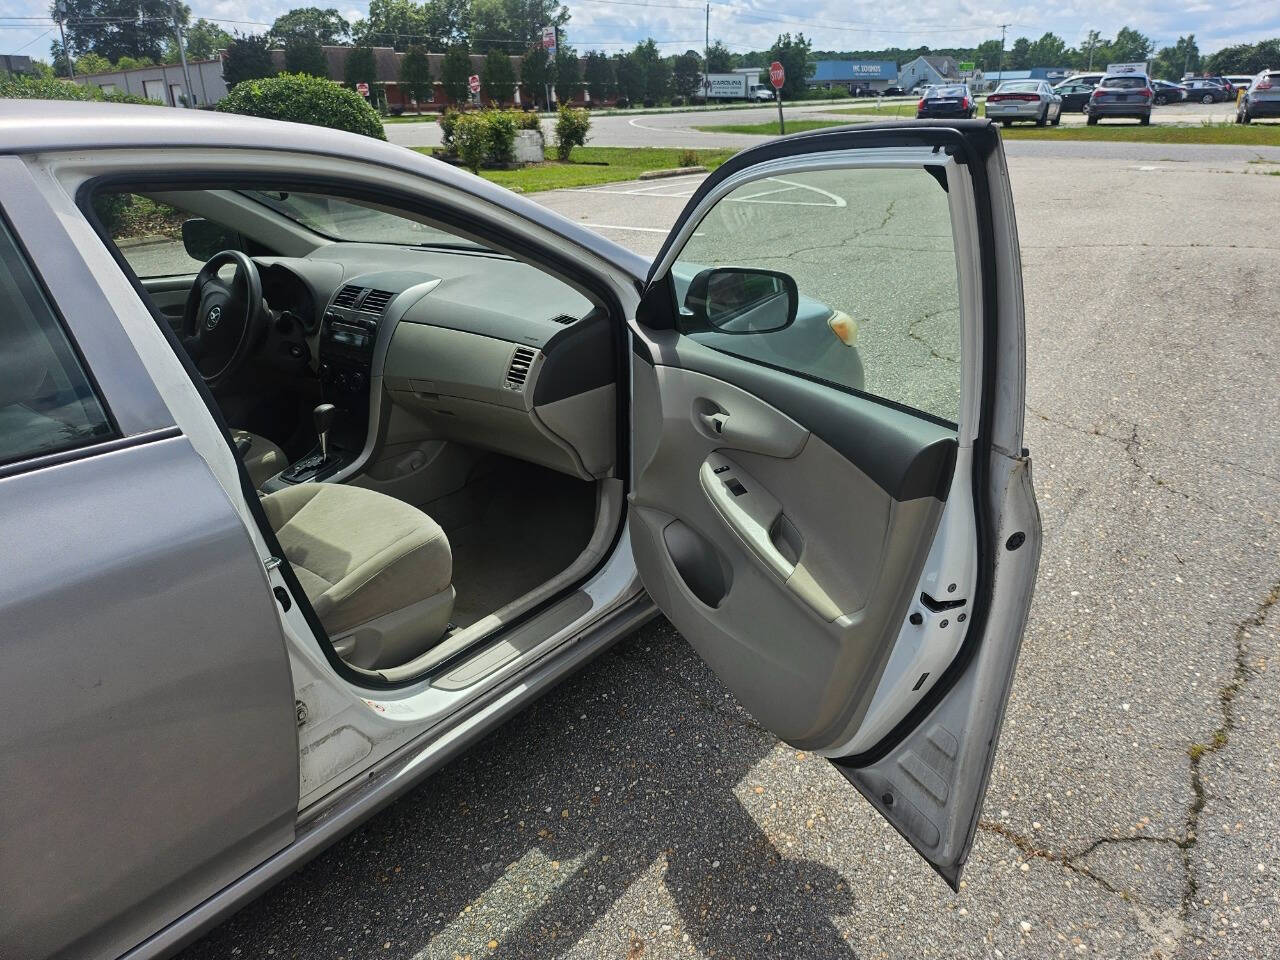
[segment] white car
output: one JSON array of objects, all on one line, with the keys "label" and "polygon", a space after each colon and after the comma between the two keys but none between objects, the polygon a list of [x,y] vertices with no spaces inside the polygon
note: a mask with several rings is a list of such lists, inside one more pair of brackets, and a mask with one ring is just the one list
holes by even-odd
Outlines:
[{"label": "white car", "polygon": [[[1023,431],[1024,327],[1018,236],[1001,138],[989,125],[953,121],[832,129],[773,141],[737,154],[701,183],[652,262],[516,193],[409,150],[345,132],[202,111],[66,102],[0,101],[0,677],[0,957],[165,957],[316,854],[660,610],[758,722],[788,743],[826,758],[954,889],[974,840],[1033,590],[1042,536]],[[858,343],[858,318],[873,319],[875,336]],[[813,370],[828,350],[850,359]]]}]

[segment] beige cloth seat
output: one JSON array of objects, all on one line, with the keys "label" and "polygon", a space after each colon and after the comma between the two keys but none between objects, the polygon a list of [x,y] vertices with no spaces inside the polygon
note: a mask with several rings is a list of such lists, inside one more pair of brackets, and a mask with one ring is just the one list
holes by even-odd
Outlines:
[{"label": "beige cloth seat", "polygon": [[233,442],[239,447],[243,441],[248,441],[249,445],[248,449],[242,456],[246,469],[255,488],[259,487],[269,479],[286,468],[289,462],[282,449],[270,440],[245,430],[233,428],[229,431]]},{"label": "beige cloth seat", "polygon": [[438,643],[447,628],[454,603],[451,550],[443,529],[429,516],[407,503],[371,490],[332,483],[301,483],[262,497],[264,511],[303,588],[341,656],[358,667],[381,668],[404,663]]}]

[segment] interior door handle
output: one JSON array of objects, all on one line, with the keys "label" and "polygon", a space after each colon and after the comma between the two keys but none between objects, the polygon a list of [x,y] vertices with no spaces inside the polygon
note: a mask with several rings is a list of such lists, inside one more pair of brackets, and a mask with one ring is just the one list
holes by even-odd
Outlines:
[{"label": "interior door handle", "polygon": [[718,435],[723,435],[725,424],[729,415],[724,412],[716,412],[714,413],[698,413],[697,416],[707,430]]}]

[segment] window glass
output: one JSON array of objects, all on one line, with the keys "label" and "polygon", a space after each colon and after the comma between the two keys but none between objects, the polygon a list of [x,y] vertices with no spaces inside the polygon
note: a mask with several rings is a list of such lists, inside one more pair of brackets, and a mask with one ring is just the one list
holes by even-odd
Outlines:
[{"label": "window glass", "polygon": [[170,205],[139,194],[125,193],[98,193],[92,202],[96,213],[121,254],[137,276],[142,279],[172,276],[187,276],[198,273],[204,262],[193,258],[187,254],[182,237],[182,223],[193,216]]},{"label": "window glass", "polygon": [[7,226],[0,220],[0,465],[80,446],[110,437],[113,432],[105,411]]},{"label": "window glass", "polygon": [[1141,89],[1146,87],[1148,83],[1146,77],[1134,76],[1124,76],[1122,77],[1109,77],[1104,79],[1101,84],[1104,88],[1113,89]]},{"label": "window glass", "polygon": [[[860,168],[792,173],[745,183],[718,202],[698,225],[672,267],[681,330],[695,340],[719,350],[903,404],[950,422],[957,421],[960,402],[960,328],[958,275],[947,192],[924,167],[886,169]],[[748,305],[725,324],[709,310],[716,291],[726,283],[731,290],[752,292]],[[793,321],[779,305],[785,301],[783,277],[793,281],[799,297]],[[762,279],[753,286],[719,268],[754,269]]]}]

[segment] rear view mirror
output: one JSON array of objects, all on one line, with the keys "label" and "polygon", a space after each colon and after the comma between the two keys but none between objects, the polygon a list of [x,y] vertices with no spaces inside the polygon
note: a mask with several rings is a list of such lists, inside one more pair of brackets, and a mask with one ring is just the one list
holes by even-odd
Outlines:
[{"label": "rear view mirror", "polygon": [[796,283],[790,275],[779,271],[739,267],[719,267],[702,270],[691,280],[686,296],[683,311],[692,329],[711,330],[731,334],[766,333],[783,329],[795,322],[798,306],[798,292]]},{"label": "rear view mirror", "polygon": [[211,221],[201,218],[192,218],[184,221],[182,225],[182,237],[185,250],[188,256],[197,261],[206,261],[219,252],[229,249],[240,250],[242,246],[239,235]]}]

